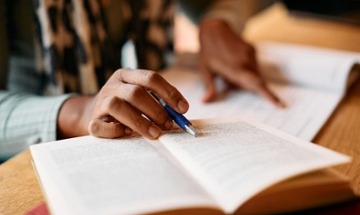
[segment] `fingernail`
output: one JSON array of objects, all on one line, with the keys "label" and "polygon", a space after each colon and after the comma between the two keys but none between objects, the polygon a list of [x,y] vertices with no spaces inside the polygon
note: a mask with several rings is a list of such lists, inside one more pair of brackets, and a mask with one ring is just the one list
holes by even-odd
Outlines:
[{"label": "fingernail", "polygon": [[160,134],[160,130],[154,126],[150,126],[148,130],[148,133],[154,138],[158,138]]},{"label": "fingernail", "polygon": [[167,129],[167,130],[171,129],[173,125],[173,121],[171,120],[167,120],[164,125],[165,129]]},{"label": "fingernail", "polygon": [[181,113],[182,112],[183,113],[187,111],[188,109],[188,105],[186,101],[182,100],[179,101],[177,106]]}]

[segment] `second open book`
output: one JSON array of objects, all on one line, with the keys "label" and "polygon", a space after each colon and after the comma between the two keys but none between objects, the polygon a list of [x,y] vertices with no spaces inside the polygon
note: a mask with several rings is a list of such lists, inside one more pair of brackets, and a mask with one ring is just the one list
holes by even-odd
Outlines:
[{"label": "second open book", "polygon": [[[170,83],[177,87],[189,102],[190,108],[186,115],[190,119],[197,119],[236,116],[249,116],[270,126],[286,132],[305,140],[311,141],[329,117],[345,94],[348,88],[360,75],[360,53],[350,52],[306,46],[267,42],[256,44],[259,67],[269,86],[288,106],[283,109],[277,108],[260,96],[244,90],[219,92],[219,100],[205,105],[201,100],[204,93],[204,88],[197,68],[192,68],[188,66],[179,66],[168,69],[163,75]],[[187,64],[196,58],[192,58],[181,61]]]},{"label": "second open book", "polygon": [[31,151],[37,172],[50,209],[53,214],[119,214],[148,213],[164,211],[182,211],[194,210],[230,213],[237,211],[248,212],[275,212],[296,210],[346,200],[353,196],[347,179],[329,170],[323,170],[330,166],[349,162],[349,157],[299,139],[264,125],[244,120],[205,120],[192,122],[200,134],[195,138],[177,129],[161,136],[159,141],[150,141],[137,137],[116,140],[100,139],[89,136],[31,146]]}]

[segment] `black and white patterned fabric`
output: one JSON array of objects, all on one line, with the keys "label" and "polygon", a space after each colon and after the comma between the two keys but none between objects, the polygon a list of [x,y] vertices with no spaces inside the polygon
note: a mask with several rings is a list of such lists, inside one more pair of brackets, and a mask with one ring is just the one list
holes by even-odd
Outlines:
[{"label": "black and white patterned fabric", "polygon": [[[112,1],[88,0],[34,0],[36,29],[35,45],[36,49],[36,68],[42,77],[42,88],[45,95],[57,95],[70,92],[75,92],[87,95],[95,94],[117,68],[121,67],[120,60],[115,57],[118,52],[109,37],[103,7],[105,2]],[[158,70],[165,66],[164,52],[171,47],[171,36],[174,11],[174,3],[170,0],[122,0],[120,12],[126,13],[120,24],[124,30],[120,36],[121,44],[130,39],[134,42],[136,50],[137,60],[139,68]],[[114,23],[119,20],[110,20]]]}]

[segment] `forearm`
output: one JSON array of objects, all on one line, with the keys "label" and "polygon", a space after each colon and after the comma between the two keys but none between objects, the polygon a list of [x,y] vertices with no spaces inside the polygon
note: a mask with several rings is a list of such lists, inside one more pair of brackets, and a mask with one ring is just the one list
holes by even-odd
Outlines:
[{"label": "forearm", "polygon": [[228,23],[231,28],[237,33],[240,34],[242,31],[248,18],[253,15],[256,10],[256,1],[250,0],[216,0],[208,10],[201,20],[214,19],[218,19],[223,20]]},{"label": "forearm", "polygon": [[69,98],[70,95],[51,97],[42,97],[31,95],[31,94],[0,91],[0,159],[6,159],[28,148],[30,145],[43,142],[54,141],[57,137],[57,118],[59,110],[64,101]]},{"label": "forearm", "polygon": [[204,20],[211,19],[215,19],[222,20],[228,23],[235,32],[241,33],[244,27],[246,20],[256,11],[257,1],[249,0],[200,0],[196,1],[178,0],[181,9],[194,23],[199,24]]}]

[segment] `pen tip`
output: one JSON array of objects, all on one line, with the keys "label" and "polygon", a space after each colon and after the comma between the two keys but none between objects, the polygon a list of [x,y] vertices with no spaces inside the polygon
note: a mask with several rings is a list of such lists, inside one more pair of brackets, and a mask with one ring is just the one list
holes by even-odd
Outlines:
[{"label": "pen tip", "polygon": [[190,125],[185,125],[185,129],[187,132],[188,133],[195,137],[197,137],[198,136],[196,130]]}]

